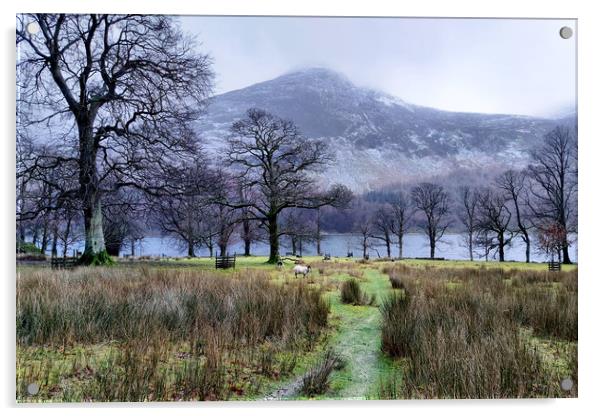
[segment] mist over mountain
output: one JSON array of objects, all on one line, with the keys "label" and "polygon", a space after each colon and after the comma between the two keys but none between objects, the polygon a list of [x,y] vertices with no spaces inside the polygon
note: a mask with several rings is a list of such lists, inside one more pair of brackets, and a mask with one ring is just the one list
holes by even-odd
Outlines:
[{"label": "mist over mountain", "polygon": [[343,75],[325,68],[312,68],[285,74],[277,78],[216,96],[212,100],[207,113],[198,124],[199,133],[208,149],[217,150],[222,147],[232,122],[242,117],[249,107],[258,107],[295,122],[306,137],[325,139],[336,157],[336,163],[321,176],[324,184],[341,182],[360,192],[396,183],[411,182],[450,175],[473,180],[511,167],[520,168],[528,163],[530,149],[540,143],[544,134],[556,125],[574,122],[576,114],[564,113],[557,119],[515,115],[450,112],[411,104],[386,93],[356,86]]}]

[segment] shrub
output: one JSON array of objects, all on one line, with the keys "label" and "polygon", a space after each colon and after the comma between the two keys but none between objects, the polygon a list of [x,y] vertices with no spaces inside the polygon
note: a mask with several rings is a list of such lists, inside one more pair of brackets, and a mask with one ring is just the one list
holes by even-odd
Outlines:
[{"label": "shrub", "polygon": [[343,359],[331,350],[327,350],[320,363],[303,376],[301,387],[301,392],[305,395],[311,397],[325,393],[328,389],[330,385],[330,376],[333,371],[342,369],[345,365]]},{"label": "shrub", "polygon": [[366,292],[362,291],[359,284],[356,279],[352,278],[342,283],[340,291],[341,291],[341,302],[343,303],[355,305],[373,305],[375,301],[375,295],[370,296]]},{"label": "shrub", "polygon": [[389,278],[392,288],[396,289],[400,289],[404,290],[405,288],[405,286],[401,278],[397,276],[390,276]]},{"label": "shrub", "polygon": [[402,293],[395,293],[384,299],[380,308],[382,317],[381,336],[381,347],[382,351],[393,357],[400,357],[409,355],[410,344],[413,342],[413,337],[415,334],[414,322],[409,315],[410,298]]},{"label": "shrub", "polygon": [[32,243],[26,242],[20,242],[22,241],[16,243],[16,252],[19,253],[39,254],[43,254],[41,249]]}]

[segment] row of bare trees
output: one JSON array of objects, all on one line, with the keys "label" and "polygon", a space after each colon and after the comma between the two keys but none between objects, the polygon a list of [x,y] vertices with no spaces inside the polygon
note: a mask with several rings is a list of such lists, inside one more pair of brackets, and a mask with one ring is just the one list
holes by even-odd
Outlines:
[{"label": "row of bare trees", "polygon": [[[152,198],[150,207],[164,232],[186,241],[190,255],[200,240],[212,247],[214,237],[222,252],[232,231],[232,216],[241,221],[248,248],[255,221],[268,230],[271,262],[278,257],[279,217],[283,210],[295,207],[312,209],[345,201],[347,190],[337,186],[328,192],[319,192],[309,174],[317,171],[331,160],[322,142],[304,140],[293,123],[256,109],[250,110],[246,118],[234,124],[224,159],[231,172],[219,181],[205,182],[216,177],[208,166],[198,166],[201,152],[192,124],[202,113],[212,92],[214,74],[209,56],[200,52],[196,41],[183,33],[176,20],[170,16],[114,15],[22,14],[17,17],[16,43],[19,50],[17,65],[18,193],[17,219],[23,231],[27,222],[73,207],[83,223],[85,246],[81,262],[87,264],[103,264],[111,261],[109,254],[127,234],[135,235],[131,202],[116,196],[134,193],[136,207]],[[116,238],[116,245],[107,244],[107,237]],[[32,23],[40,29],[36,32],[27,30]],[[221,192],[238,187],[238,193]],[[213,225],[206,218],[218,218]]]},{"label": "row of bare trees", "polygon": [[391,247],[395,242],[399,249],[399,257],[403,257],[403,235],[410,227],[420,229],[428,238],[431,258],[435,257],[437,244],[451,227],[464,233],[469,259],[473,260],[477,252],[483,257],[495,256],[501,261],[505,261],[507,248],[515,239],[520,239],[525,249],[525,261],[530,263],[533,246],[564,263],[570,263],[569,247],[572,243],[571,238],[577,231],[577,147],[576,132],[567,126],[558,126],[544,136],[543,143],[531,151],[531,163],[526,169],[505,171],[488,186],[461,186],[450,190],[433,183],[423,183],[397,191],[385,191],[368,195],[368,200],[376,201],[375,205],[358,209],[367,211],[357,217],[355,231],[361,236],[363,253],[366,257],[371,240],[379,240],[385,245],[388,257],[392,256]]},{"label": "row of bare trees", "polygon": [[[185,36],[174,19],[168,16],[114,15],[23,14],[17,16],[16,42],[19,51],[17,63],[17,125],[20,141],[49,149],[31,157],[26,153],[18,163],[19,194],[26,195],[28,182],[34,178],[40,188],[47,186],[54,197],[46,203],[39,200],[33,205],[20,200],[16,215],[20,221],[35,217],[41,213],[59,209],[67,201],[74,203],[80,212],[84,227],[85,247],[81,262],[88,264],[110,263],[105,238],[103,202],[119,191],[139,190],[158,196],[173,190],[163,176],[175,162],[185,160],[194,154],[196,143],[190,124],[200,115],[212,90],[213,74],[209,57],[199,52],[195,41]],[[64,172],[64,180],[47,180],[56,171]],[[38,32],[27,30],[32,24],[39,28]],[[28,145],[19,143],[19,149]]]}]

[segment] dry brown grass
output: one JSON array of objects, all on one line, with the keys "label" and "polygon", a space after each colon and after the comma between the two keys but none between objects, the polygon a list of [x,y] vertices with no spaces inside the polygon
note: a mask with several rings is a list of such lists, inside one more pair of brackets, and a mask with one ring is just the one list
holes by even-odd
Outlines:
[{"label": "dry brown grass", "polygon": [[[56,397],[60,400],[91,400],[112,401],[222,399],[257,387],[242,370],[250,368],[268,378],[279,377],[295,368],[296,352],[311,348],[327,324],[329,305],[317,290],[300,281],[283,285],[271,282],[267,271],[257,270],[236,271],[232,277],[205,271],[153,269],[83,268],[72,272],[24,271],[19,277],[17,289],[17,343],[25,351],[41,346],[46,351],[65,351],[82,345],[87,346],[111,344],[106,356],[90,370],[92,375],[76,389],[58,387],[52,383],[52,362],[29,368],[35,360],[28,356],[19,362],[18,396],[24,398],[27,380],[47,380],[39,397]],[[174,360],[176,354],[182,358]]]},{"label": "dry brown grass", "polygon": [[78,342],[96,342],[137,338],[159,337],[171,340],[185,340],[198,337],[207,328],[221,328],[229,344],[253,344],[270,337],[286,340],[296,337],[315,334],[325,325],[329,306],[321,299],[318,291],[307,288],[301,281],[287,285],[277,285],[270,282],[268,273],[261,271],[237,272],[230,278],[204,271],[149,269],[82,269],[72,272],[57,272],[39,271],[23,272],[18,281],[17,294],[17,340],[23,344],[68,344]]},{"label": "dry brown grass", "polygon": [[304,375],[301,385],[301,392],[308,397],[312,397],[326,393],[330,386],[330,376],[333,371],[342,369],[345,365],[345,363],[342,358],[331,350],[327,350],[319,363]]},{"label": "dry brown grass", "polygon": [[[404,359],[406,364],[402,384],[394,378],[382,382],[380,394],[383,398],[415,397],[430,398],[560,397],[568,395],[559,389],[560,377],[576,377],[576,350],[568,359],[562,375],[543,360],[537,345],[529,342],[522,328],[531,328],[534,335],[561,342],[573,342],[577,340],[577,271],[556,273],[478,268],[463,269],[429,268],[411,268],[401,265],[383,268],[389,274],[392,285],[402,289],[384,301],[382,307],[382,349],[388,355]],[[576,390],[567,394],[576,395]]]},{"label": "dry brown grass", "polygon": [[321,276],[329,276],[342,274],[346,274],[360,280],[364,280],[364,274],[365,268],[359,262],[343,261],[318,261],[311,264],[312,269],[318,271]]},{"label": "dry brown grass", "polygon": [[347,304],[351,304],[356,306],[363,305],[372,305],[375,303],[376,299],[375,295],[368,295],[365,291],[361,290],[360,286],[358,282],[355,278],[352,278],[347,280],[342,283],[340,288],[341,298],[341,302]]}]

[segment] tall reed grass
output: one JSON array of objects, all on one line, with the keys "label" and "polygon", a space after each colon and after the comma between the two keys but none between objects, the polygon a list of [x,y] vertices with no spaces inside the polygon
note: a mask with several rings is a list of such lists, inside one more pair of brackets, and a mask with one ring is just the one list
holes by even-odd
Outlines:
[{"label": "tall reed grass", "polygon": [[75,272],[34,272],[22,275],[19,279],[17,290],[17,341],[25,345],[42,344],[64,345],[77,342],[90,343],[114,340],[146,339],[159,337],[171,340],[188,340],[201,337],[207,329],[220,330],[228,344],[254,344],[269,338],[288,340],[298,337],[313,337],[326,325],[329,306],[321,297],[319,292],[301,284],[278,285],[270,282],[268,274],[261,271],[238,272],[229,278],[207,272],[181,270],[115,269],[82,269]]},{"label": "tall reed grass", "polygon": [[333,371],[343,369],[345,365],[344,360],[336,353],[332,350],[328,349],[325,353],[320,362],[307,372],[302,379],[300,389],[303,394],[309,397],[312,397],[326,393],[330,387],[330,376]]},{"label": "tall reed grass", "polygon": [[372,305],[376,302],[376,298],[374,294],[370,295],[361,289],[360,285],[354,277],[343,282],[340,289],[341,295],[341,302],[347,304],[351,304],[356,306],[361,305]]},{"label": "tall reed grass", "polygon": [[[259,270],[239,272],[227,277],[212,272],[139,268],[81,269],[71,272],[41,270],[21,272],[17,287],[17,344],[24,350],[60,351],[96,345],[110,345],[101,359],[96,360],[89,377],[82,382],[61,387],[52,384],[52,362],[32,368],[33,357],[25,355],[18,363],[18,397],[27,398],[25,388],[28,380],[48,380],[39,397],[73,400],[128,401],[155,400],[225,399],[232,394],[247,394],[258,385],[248,377],[248,370],[268,378],[281,377],[295,367],[296,355],[314,344],[327,324],[329,304],[318,291],[301,282],[272,283],[267,272]],[[174,360],[176,353],[183,357]]]},{"label": "tall reed grass", "polygon": [[[382,351],[390,356],[402,359],[405,363],[403,377],[396,375],[382,381],[379,394],[380,398],[495,398],[518,397],[560,397],[568,395],[560,390],[560,379],[567,376],[576,377],[576,350],[568,359],[566,374],[559,374],[544,358],[536,343],[530,342],[524,330],[531,329],[534,335],[561,342],[577,341],[577,297],[576,272],[544,273],[481,268],[453,269],[438,268],[416,269],[400,266],[385,268],[393,285],[402,289],[384,300],[381,306],[382,322]],[[576,395],[576,390],[567,394]]]}]

